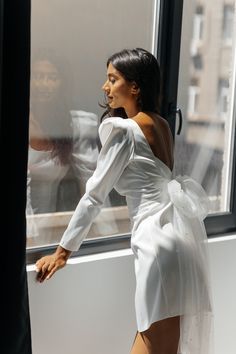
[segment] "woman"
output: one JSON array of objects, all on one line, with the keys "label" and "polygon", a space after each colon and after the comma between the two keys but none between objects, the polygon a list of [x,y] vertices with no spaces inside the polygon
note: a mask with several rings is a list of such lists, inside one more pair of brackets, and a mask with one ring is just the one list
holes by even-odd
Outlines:
[{"label": "woman", "polygon": [[100,210],[107,195],[114,186],[119,193],[126,196],[132,223],[131,245],[135,259],[136,288],[135,305],[138,329],[131,352],[133,354],[188,354],[209,354],[209,347],[211,312],[208,284],[206,248],[204,241],[206,237],[203,220],[207,214],[207,198],[201,186],[187,176],[173,178],[173,140],[168,124],[157,112],[160,99],[160,72],[158,62],[152,54],[141,48],[130,50],[124,50],[111,56],[107,62],[107,80],[103,86],[107,99],[107,110],[103,116],[109,115],[99,126],[99,133],[102,145],[96,170],[87,183],[85,194],[80,201],[55,253],[42,258],[36,264],[39,282],[50,278],[59,269],[65,266],[66,262],[72,251],[77,250],[86,235],[93,220]]}]

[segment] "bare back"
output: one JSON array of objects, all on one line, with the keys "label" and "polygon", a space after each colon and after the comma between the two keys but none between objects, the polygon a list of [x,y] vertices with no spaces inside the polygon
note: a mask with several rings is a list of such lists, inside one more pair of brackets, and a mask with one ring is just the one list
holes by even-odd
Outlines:
[{"label": "bare back", "polygon": [[163,118],[156,114],[150,113],[151,114],[140,112],[133,118],[142,130],[151,149],[154,155],[161,160],[172,170],[174,161],[173,150],[173,146],[174,147],[172,134],[167,121]]}]

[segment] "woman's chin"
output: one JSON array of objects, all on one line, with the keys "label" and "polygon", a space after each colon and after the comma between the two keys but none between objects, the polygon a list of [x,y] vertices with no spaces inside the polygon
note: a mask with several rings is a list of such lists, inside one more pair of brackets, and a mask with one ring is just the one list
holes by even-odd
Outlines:
[{"label": "woman's chin", "polygon": [[113,103],[114,102],[109,102],[108,104],[111,109],[117,109],[121,108],[121,107]]}]

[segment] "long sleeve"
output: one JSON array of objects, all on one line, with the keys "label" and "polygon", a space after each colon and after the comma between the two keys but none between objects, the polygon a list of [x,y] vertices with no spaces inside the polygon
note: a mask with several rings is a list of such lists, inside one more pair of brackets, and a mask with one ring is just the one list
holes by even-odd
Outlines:
[{"label": "long sleeve", "polygon": [[106,198],[120,177],[133,156],[133,134],[129,127],[124,123],[122,118],[108,118],[99,126],[99,135],[102,143],[102,147],[98,157],[97,166],[93,174],[87,182],[85,194],[83,196],[80,200],[70,221],[68,226],[61,239],[60,245],[65,248],[72,251],[78,250],[83,240],[87,234],[93,221],[100,211]]},{"label": "long sleeve", "polygon": [[92,175],[96,167],[99,152],[99,148],[97,143],[98,127],[98,117],[94,113],[78,110],[80,111],[71,111],[73,134],[72,166],[78,181],[79,186],[81,194],[84,194],[87,181]]}]

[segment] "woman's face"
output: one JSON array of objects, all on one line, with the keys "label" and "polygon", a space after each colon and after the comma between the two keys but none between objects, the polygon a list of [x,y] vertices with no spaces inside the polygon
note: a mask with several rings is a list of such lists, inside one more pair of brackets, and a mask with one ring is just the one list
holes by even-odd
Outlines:
[{"label": "woman's face", "polygon": [[32,66],[31,79],[31,89],[32,99],[38,102],[46,103],[51,102],[55,99],[61,86],[61,82],[57,68],[48,60],[40,60],[35,62]]},{"label": "woman's face", "polygon": [[129,82],[125,80],[125,79],[119,71],[115,69],[113,65],[110,63],[107,69],[107,79],[102,88],[107,96],[108,103],[110,108],[114,109],[119,108],[124,108],[125,110],[132,105],[137,105],[137,94],[135,94],[135,87],[134,83]]}]

